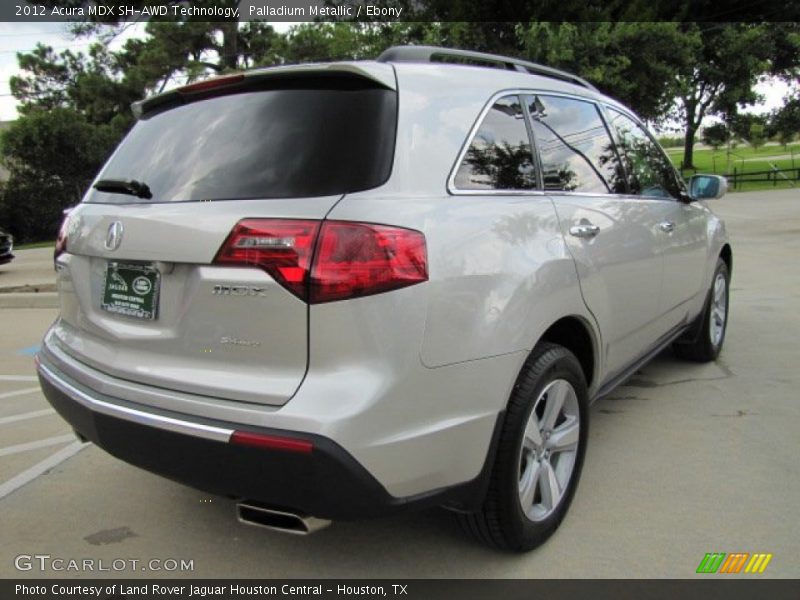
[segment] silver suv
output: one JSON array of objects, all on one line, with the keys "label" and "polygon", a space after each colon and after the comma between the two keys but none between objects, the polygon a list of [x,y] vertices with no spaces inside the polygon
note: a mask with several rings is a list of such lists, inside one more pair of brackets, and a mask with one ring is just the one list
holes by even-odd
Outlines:
[{"label": "silver suv", "polygon": [[37,365],[47,399],[80,435],[125,461],[192,486],[237,498],[240,520],[287,531],[309,532],[337,519],[370,517],[419,507],[444,506],[458,513],[466,529],[493,546],[519,551],[531,549],[554,533],[574,496],[586,447],[590,406],[671,343],[680,356],[700,361],[715,360],[724,341],[732,256],[723,225],[702,200],[723,195],[726,182],[714,176],[696,176],[687,188],[643,124],[626,108],[574,75],[510,58],[430,47],[388,49],[378,60],[271,68],[216,78],[169,91],[135,105],[138,122],[108,161],[84,199],[65,221],[56,251],[61,315],[46,334]]}]

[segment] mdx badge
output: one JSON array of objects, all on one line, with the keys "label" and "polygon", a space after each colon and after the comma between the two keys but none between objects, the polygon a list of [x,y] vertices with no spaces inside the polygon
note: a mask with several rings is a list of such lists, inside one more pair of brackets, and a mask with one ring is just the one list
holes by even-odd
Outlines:
[{"label": "mdx badge", "polygon": [[119,221],[115,221],[109,226],[105,241],[105,247],[107,250],[114,251],[120,246],[123,234],[123,224]]},{"label": "mdx badge", "polygon": [[215,285],[211,293],[215,295],[234,296],[266,296],[266,288],[254,286],[238,285]]}]

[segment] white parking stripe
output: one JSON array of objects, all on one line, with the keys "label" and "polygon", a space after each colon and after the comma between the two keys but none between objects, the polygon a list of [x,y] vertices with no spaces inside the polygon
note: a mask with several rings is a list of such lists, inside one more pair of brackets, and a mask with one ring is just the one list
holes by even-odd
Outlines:
[{"label": "white parking stripe", "polygon": [[47,416],[55,413],[54,409],[42,409],[44,410],[33,411],[31,412],[14,415],[8,417],[0,418],[0,425],[26,420],[43,416]]},{"label": "white parking stripe", "polygon": [[0,457],[6,456],[54,445],[66,443],[75,439],[75,434],[67,434],[65,435],[57,436],[31,442],[24,443],[6,447],[0,449]]},{"label": "white parking stripe", "polygon": [[27,376],[5,375],[0,375],[0,381],[10,381],[23,382],[38,381],[38,377],[34,376]]},{"label": "white parking stripe", "polygon": [[41,391],[41,387],[36,387],[34,388],[28,388],[0,394],[0,399],[10,398],[11,397],[23,395]]},{"label": "white parking stripe", "polygon": [[48,471],[90,445],[77,441],[69,445],[47,458],[5,482],[0,485],[0,499],[1,499]]}]

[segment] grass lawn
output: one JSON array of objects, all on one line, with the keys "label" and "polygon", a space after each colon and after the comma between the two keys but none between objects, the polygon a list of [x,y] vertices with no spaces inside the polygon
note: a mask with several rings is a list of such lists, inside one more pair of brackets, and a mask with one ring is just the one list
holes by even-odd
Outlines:
[{"label": "grass lawn", "polygon": [[55,247],[55,241],[45,241],[41,242],[27,244],[17,245],[14,246],[14,250],[23,250],[40,248]]},{"label": "grass lawn", "polygon": [[[737,173],[750,173],[768,171],[775,167],[779,169],[800,169],[800,143],[795,143],[786,147],[773,145],[762,147],[755,151],[751,146],[740,145],[733,149],[729,159],[726,149],[722,148],[718,151],[711,149],[694,149],[694,164],[698,173],[732,174],[735,168]],[[752,190],[800,187],[800,181],[788,182],[778,175],[777,182],[769,181],[741,183],[737,186],[737,191],[752,191]],[[675,166],[679,168],[683,157],[683,148],[669,148],[667,153]],[[687,177],[695,173],[691,170],[683,170],[682,174]]]}]

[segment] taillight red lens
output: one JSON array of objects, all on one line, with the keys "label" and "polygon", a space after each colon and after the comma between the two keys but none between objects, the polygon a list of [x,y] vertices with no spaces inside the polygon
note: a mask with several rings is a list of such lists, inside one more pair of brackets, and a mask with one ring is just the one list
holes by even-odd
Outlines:
[{"label": "taillight red lens", "polygon": [[215,258],[216,264],[249,265],[260,267],[271,275],[275,280],[301,299],[307,300],[307,282],[314,242],[320,225],[318,221],[296,220],[246,219],[237,224]]},{"label": "taillight red lens", "polygon": [[409,286],[428,280],[425,236],[421,232],[404,228],[351,222],[266,219],[246,219],[237,224],[218,253],[214,262],[220,264],[257,266],[269,273],[275,280],[301,299],[310,303],[322,303],[376,294]]},{"label": "taillight red lens", "polygon": [[375,294],[408,286],[428,280],[425,238],[421,232],[388,226],[349,222],[325,221],[322,226],[320,237],[312,268],[310,284],[310,303],[320,303]]}]

